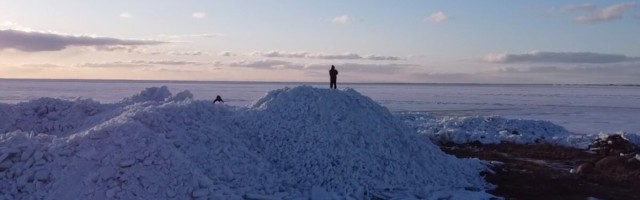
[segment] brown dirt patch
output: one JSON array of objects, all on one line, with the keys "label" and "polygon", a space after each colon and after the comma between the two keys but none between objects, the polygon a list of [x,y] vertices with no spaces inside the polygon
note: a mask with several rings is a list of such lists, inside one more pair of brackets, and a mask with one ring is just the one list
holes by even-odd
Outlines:
[{"label": "brown dirt patch", "polygon": [[584,150],[542,144],[538,145],[525,145],[509,143],[485,145],[476,144],[470,145],[453,145],[441,146],[442,150],[458,157],[467,158],[471,157],[489,161],[498,161],[504,163],[494,165],[495,174],[486,173],[485,178],[489,182],[498,186],[489,193],[509,199],[579,199],[583,200],[589,197],[594,197],[600,199],[640,199],[640,168],[626,168],[622,173],[619,169],[615,171],[607,170],[595,171],[585,175],[571,174],[570,170],[583,163],[595,163],[603,158],[602,155],[591,153]]}]

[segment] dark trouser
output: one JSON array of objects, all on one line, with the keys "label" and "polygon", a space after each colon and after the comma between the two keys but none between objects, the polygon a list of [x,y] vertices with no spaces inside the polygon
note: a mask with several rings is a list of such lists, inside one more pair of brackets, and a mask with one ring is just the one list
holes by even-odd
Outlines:
[{"label": "dark trouser", "polygon": [[330,82],[330,88],[337,89],[336,83],[336,79],[331,79]]}]

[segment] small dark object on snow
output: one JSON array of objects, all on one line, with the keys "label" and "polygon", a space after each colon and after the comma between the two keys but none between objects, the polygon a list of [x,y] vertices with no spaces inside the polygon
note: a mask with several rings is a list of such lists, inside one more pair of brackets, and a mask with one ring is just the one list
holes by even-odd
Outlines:
[{"label": "small dark object on snow", "polygon": [[214,101],[213,100],[214,105],[217,101],[218,102],[224,103],[224,102],[221,97],[222,96],[217,95]]},{"label": "small dark object on snow", "polygon": [[514,130],[510,133],[513,135],[520,135],[520,133],[516,130]]}]

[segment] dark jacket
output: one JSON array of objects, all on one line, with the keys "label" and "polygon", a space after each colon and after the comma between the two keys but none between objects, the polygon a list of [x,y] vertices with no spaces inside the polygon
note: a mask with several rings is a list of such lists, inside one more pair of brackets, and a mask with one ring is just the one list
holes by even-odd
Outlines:
[{"label": "dark jacket", "polygon": [[330,78],[332,80],[336,80],[338,73],[338,71],[332,66],[331,70],[329,70]]}]

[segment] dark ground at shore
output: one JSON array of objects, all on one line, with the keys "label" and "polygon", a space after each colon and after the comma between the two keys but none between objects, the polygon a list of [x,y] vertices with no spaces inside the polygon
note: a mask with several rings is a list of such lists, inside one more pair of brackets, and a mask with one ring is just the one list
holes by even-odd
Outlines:
[{"label": "dark ground at shore", "polygon": [[583,175],[578,175],[569,171],[582,163],[597,161],[599,155],[589,153],[584,150],[548,145],[527,145],[507,143],[487,145],[476,144],[456,145],[446,145],[440,146],[444,152],[463,158],[477,158],[487,161],[497,161],[492,168],[495,174],[487,173],[485,177],[487,181],[498,186],[489,193],[509,199],[579,199],[584,200],[590,197],[594,197],[598,199],[623,199],[627,200],[640,199],[640,180],[639,171],[618,170],[618,171],[603,170]]}]

